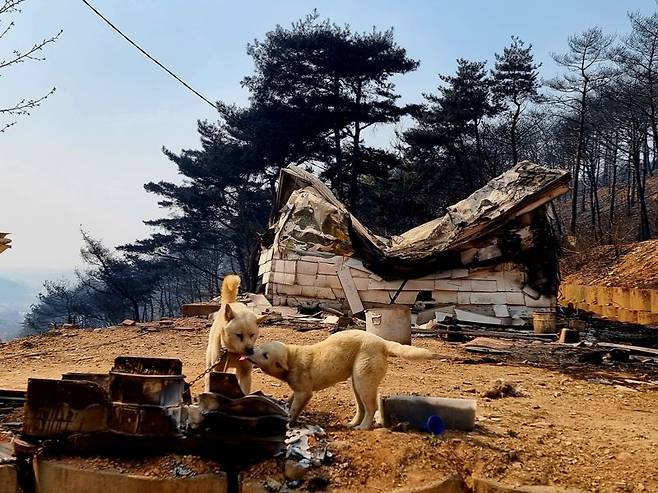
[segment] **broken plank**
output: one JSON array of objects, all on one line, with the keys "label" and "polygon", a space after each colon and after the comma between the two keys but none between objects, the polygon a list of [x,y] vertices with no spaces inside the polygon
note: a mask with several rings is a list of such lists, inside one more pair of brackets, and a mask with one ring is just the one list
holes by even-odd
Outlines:
[{"label": "broken plank", "polygon": [[605,348],[617,349],[621,349],[628,350],[632,352],[645,355],[658,356],[658,349],[649,348],[640,346],[626,345],[612,343],[598,342],[595,345]]},{"label": "broken plank", "polygon": [[329,307],[323,307],[323,311],[342,317],[347,316],[340,310],[339,310]]},{"label": "broken plank", "polygon": [[478,324],[493,325],[504,325],[504,321],[502,319],[464,310],[459,309],[455,309],[455,318],[460,321],[465,322]]},{"label": "broken plank", "polygon": [[[524,333],[500,331],[488,330],[453,330],[439,329],[434,332],[438,335],[452,334],[450,335],[458,334],[473,337],[485,337],[530,340],[544,340],[549,342],[556,340],[557,336],[556,334],[533,334],[532,332]],[[413,329],[411,334],[415,334],[415,329]]]},{"label": "broken plank", "polygon": [[465,351],[475,353],[489,354],[500,355],[509,355],[510,351],[493,348],[486,346],[464,346]]},{"label": "broken plank", "polygon": [[351,310],[353,314],[359,313],[363,311],[364,307],[353,279],[348,266],[344,264],[341,264],[337,274],[342,287],[345,294]]}]

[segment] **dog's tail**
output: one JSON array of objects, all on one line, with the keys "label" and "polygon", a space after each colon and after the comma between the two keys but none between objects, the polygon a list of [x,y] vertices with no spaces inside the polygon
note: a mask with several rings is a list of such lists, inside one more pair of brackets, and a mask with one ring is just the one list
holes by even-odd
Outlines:
[{"label": "dog's tail", "polygon": [[437,357],[433,352],[427,349],[409,346],[410,345],[403,345],[399,343],[390,341],[385,341],[386,349],[388,355],[401,357],[407,359],[433,359]]},{"label": "dog's tail", "polygon": [[240,276],[232,274],[224,277],[221,290],[221,304],[224,305],[236,302],[239,288],[241,281]]}]

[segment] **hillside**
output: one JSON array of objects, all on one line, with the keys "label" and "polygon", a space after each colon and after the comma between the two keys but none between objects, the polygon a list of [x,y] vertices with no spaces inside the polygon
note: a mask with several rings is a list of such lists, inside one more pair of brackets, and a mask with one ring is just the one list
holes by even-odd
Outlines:
[{"label": "hillside", "polygon": [[[607,187],[601,187],[598,192],[603,240],[607,243],[625,244],[637,241],[637,235],[639,220],[639,206],[636,201],[631,203],[630,211],[627,205],[628,187],[624,184],[619,184],[615,194],[615,204],[613,216],[613,225],[610,224],[611,189]],[[579,197],[577,228],[577,241],[579,248],[588,248],[597,243],[593,230],[592,219],[588,195],[584,210]],[[658,237],[658,177],[648,177],[646,183],[646,201],[652,237]],[[565,196],[554,202],[562,227],[566,231],[569,226],[571,214],[571,200],[570,196]]]},{"label": "hillside", "polygon": [[606,245],[592,248],[582,252],[566,254],[561,261],[561,270],[563,283],[576,284],[611,286],[652,289],[658,288],[658,240],[650,240],[644,242],[619,245]]},{"label": "hillside", "polygon": [[25,311],[36,295],[33,290],[26,284],[9,279],[0,277],[0,340],[8,340],[16,336],[20,330]]}]

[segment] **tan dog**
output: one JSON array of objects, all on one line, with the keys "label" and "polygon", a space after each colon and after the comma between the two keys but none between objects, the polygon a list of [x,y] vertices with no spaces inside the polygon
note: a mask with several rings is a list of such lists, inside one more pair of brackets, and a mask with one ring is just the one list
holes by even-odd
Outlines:
[{"label": "tan dog", "polygon": [[310,399],[314,391],[326,388],[351,377],[357,411],[355,416],[348,426],[367,430],[372,424],[377,405],[377,389],[386,372],[388,356],[397,356],[410,359],[430,359],[436,356],[428,349],[416,348],[385,340],[373,334],[358,330],[348,330],[334,334],[320,342],[309,346],[287,345],[276,341],[268,342],[256,348],[249,359],[265,373],[286,382],[294,392],[290,400],[290,418],[293,423]]},{"label": "tan dog", "polygon": [[[221,292],[221,308],[215,315],[210,332],[208,345],[206,353],[206,364],[208,368],[219,360],[223,349],[229,350],[228,367],[236,368],[236,375],[242,391],[246,394],[250,393],[252,364],[243,357],[253,353],[254,344],[259,334],[258,325],[266,316],[258,316],[244,304],[236,302],[240,281],[239,275],[228,275],[223,280]],[[206,391],[208,391],[208,379],[206,379]],[[223,371],[223,367],[218,370]]]}]

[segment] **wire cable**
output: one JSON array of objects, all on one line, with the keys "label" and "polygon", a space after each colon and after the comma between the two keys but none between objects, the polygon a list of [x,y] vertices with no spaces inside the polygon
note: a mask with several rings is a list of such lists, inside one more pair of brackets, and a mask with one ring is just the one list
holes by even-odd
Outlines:
[{"label": "wire cable", "polygon": [[104,21],[114,30],[142,53],[188,89],[215,109],[217,109],[216,105],[193,88],[156,59],[134,42],[86,0],[81,1],[86,5],[98,16]]}]

